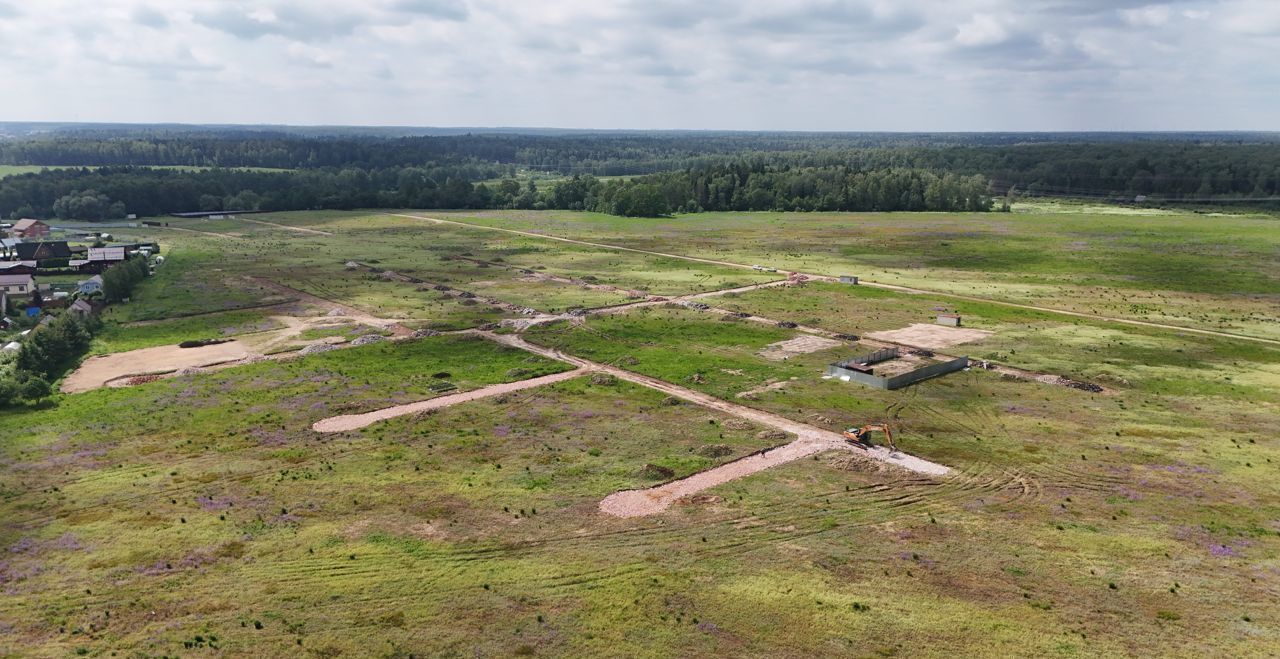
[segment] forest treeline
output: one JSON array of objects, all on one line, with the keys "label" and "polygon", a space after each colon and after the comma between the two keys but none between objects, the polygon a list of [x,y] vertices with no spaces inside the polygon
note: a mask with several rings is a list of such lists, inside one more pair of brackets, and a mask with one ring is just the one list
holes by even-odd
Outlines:
[{"label": "forest treeline", "polygon": [[[370,207],[471,208],[579,208],[624,214],[709,210],[983,210],[1011,190],[1024,194],[1134,202],[1227,202],[1280,199],[1280,141],[1267,134],[1134,135],[990,134],[618,133],[416,135],[396,137],[373,134],[313,135],[257,130],[106,129],[63,131],[0,141],[0,164],[71,167],[0,179],[0,215],[102,219],[125,212],[141,215],[198,210],[287,210]],[[563,180],[539,188],[520,173],[530,170]],[[208,170],[155,169],[161,167],[212,167]]]},{"label": "forest treeline", "polygon": [[543,209],[589,210],[626,216],[655,216],[678,212],[734,210],[988,211],[992,205],[988,181],[983,177],[940,174],[918,169],[855,170],[845,167],[782,168],[738,161],[723,165],[623,179],[606,180],[582,174],[540,188],[532,180],[522,183],[513,179],[472,183],[466,174],[451,168],[392,168],[369,171],[358,169],[275,172],[217,169],[189,172],[167,169],[122,167],[60,169],[0,179],[0,214],[11,217],[51,217],[94,221],[122,218],[126,213],[147,216],[179,211],[220,211],[385,208]]}]

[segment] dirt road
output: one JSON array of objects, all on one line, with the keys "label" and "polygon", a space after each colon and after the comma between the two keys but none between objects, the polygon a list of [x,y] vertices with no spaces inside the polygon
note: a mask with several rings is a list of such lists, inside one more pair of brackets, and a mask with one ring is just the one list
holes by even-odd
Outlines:
[{"label": "dirt road", "polygon": [[430,410],[443,408],[453,405],[568,380],[588,373],[592,369],[581,367],[573,370],[521,381],[494,385],[466,392],[447,395],[413,403],[391,407],[363,414],[345,415],[327,418],[313,424],[312,429],[318,432],[330,433],[349,431],[366,427],[380,421]]},{"label": "dirt road", "polygon": [[241,217],[240,220],[245,222],[275,227],[301,233],[305,233],[314,235],[329,236],[335,235],[329,232],[308,228],[291,226],[282,224],[259,220],[255,220]]},{"label": "dirt road", "polygon": [[[1195,328],[1045,307],[1009,302],[990,298],[882,283],[861,279],[861,285],[903,292],[994,304],[1009,307],[1138,326],[1263,343],[1273,345],[1280,345],[1279,340],[1221,331]],[[730,267],[751,269],[751,265],[724,261],[566,238],[531,232],[407,214],[388,214],[395,216],[479,229],[502,232],[593,247],[638,253]],[[828,281],[835,280],[832,276],[813,273],[801,273],[813,279]]]},{"label": "dirt road", "polygon": [[[847,445],[842,435],[771,413],[722,400],[718,398],[655,378],[608,365],[587,360],[528,342],[518,335],[501,335],[477,331],[476,334],[497,342],[550,358],[611,374],[620,379],[654,389],[690,402],[796,435],[802,440],[832,446],[836,444]],[[849,447],[854,451],[873,459],[918,473],[942,477],[950,471],[948,467],[882,447]]]},{"label": "dirt road", "polygon": [[845,441],[840,442],[809,438],[805,438],[778,447],[754,454],[684,478],[647,489],[620,491],[610,495],[600,502],[599,509],[606,514],[618,517],[635,517],[655,514],[663,511],[678,499],[767,469],[830,450],[845,450],[857,452],[859,448]]}]

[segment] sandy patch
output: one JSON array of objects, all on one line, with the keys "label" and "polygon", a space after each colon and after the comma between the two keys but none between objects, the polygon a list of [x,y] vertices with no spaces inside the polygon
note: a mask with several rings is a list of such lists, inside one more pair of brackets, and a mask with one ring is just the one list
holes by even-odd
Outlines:
[{"label": "sandy patch", "polygon": [[241,342],[233,340],[225,343],[194,348],[180,348],[176,346],[163,346],[93,357],[87,360],[73,373],[63,381],[61,388],[64,393],[80,393],[101,387],[114,380],[141,375],[167,373],[186,368],[199,368],[248,358],[250,354]]},{"label": "sandy patch", "polygon": [[779,381],[771,381],[749,390],[736,394],[736,398],[744,398],[751,399],[758,395],[772,391],[780,390],[787,386],[793,380],[783,380]]},{"label": "sandy patch", "polygon": [[990,331],[959,327],[954,327],[932,324],[913,324],[905,328],[869,333],[864,336],[868,338],[931,349],[943,349],[962,344],[981,340],[991,335]]},{"label": "sandy patch", "polygon": [[771,344],[764,347],[758,354],[767,359],[779,361],[798,355],[816,352],[842,346],[843,342],[818,336],[808,335],[802,335],[788,340]]}]

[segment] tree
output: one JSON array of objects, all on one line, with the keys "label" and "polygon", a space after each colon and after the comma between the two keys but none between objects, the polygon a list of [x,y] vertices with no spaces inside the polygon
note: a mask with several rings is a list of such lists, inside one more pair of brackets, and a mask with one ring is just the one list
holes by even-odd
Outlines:
[{"label": "tree", "polygon": [[17,392],[21,398],[28,401],[35,402],[45,398],[51,395],[52,389],[48,381],[42,377],[34,375],[30,375],[22,381],[18,383]]},{"label": "tree", "polygon": [[59,219],[68,219],[94,221],[98,221],[112,217],[121,217],[124,213],[124,205],[119,203],[113,203],[107,195],[91,190],[83,190],[70,193],[59,198],[53,203],[53,212]]}]

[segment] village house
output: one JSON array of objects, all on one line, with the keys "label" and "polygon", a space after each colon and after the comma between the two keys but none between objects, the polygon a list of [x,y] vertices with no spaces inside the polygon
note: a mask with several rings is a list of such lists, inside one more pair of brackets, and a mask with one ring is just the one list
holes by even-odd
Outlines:
[{"label": "village house", "polygon": [[103,279],[100,275],[95,275],[87,279],[78,283],[78,292],[82,295],[89,295],[102,291]]},{"label": "village house", "polygon": [[14,237],[26,240],[33,239],[39,239],[49,236],[50,226],[40,220],[32,219],[21,219],[15,223],[10,230],[10,234]]},{"label": "village house", "polygon": [[35,275],[37,271],[37,261],[0,261],[0,275],[17,275],[22,274]]},{"label": "village house", "polygon": [[48,259],[69,259],[72,255],[72,251],[66,241],[51,241],[47,242],[25,242],[18,244],[15,248],[15,254],[18,260],[40,261]]},{"label": "village house", "polygon": [[29,274],[23,274],[21,275],[0,275],[0,292],[13,295],[27,295],[33,292],[36,286],[34,278]]},{"label": "village house", "polygon": [[84,272],[101,273],[111,266],[126,260],[126,247],[115,247],[87,248],[87,259],[74,259],[69,262],[69,266]]}]

